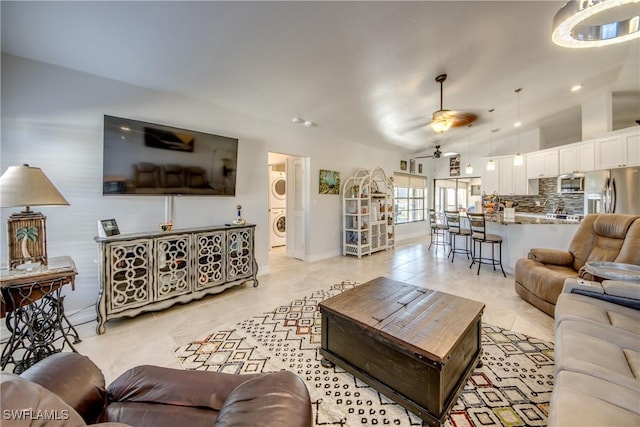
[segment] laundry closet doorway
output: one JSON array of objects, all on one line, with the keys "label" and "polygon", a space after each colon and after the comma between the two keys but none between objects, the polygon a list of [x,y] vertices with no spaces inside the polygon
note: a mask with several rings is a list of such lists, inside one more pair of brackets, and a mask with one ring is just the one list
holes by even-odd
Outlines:
[{"label": "laundry closet doorway", "polygon": [[307,215],[308,185],[306,184],[308,164],[308,159],[292,155],[269,152],[268,157],[269,179],[269,247],[270,255],[280,255],[304,260],[306,256],[306,238],[307,234],[306,225],[308,221]]}]

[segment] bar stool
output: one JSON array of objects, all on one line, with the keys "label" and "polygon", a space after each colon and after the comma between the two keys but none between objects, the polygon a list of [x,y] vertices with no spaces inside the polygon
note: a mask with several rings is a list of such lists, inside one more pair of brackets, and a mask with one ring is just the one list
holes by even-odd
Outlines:
[{"label": "bar stool", "polygon": [[[471,268],[477,261],[478,265],[478,270],[477,274],[479,275],[481,264],[488,264],[493,266],[494,271],[496,270],[495,266],[499,265],[505,278],[506,274],[502,266],[502,237],[494,234],[486,234],[486,226],[484,213],[467,213],[470,223],[472,246],[472,262],[469,268]],[[482,257],[482,244],[491,244],[491,257]],[[499,253],[499,258],[495,260],[495,245],[498,245]],[[478,250],[475,248],[477,244]]]},{"label": "bar stool", "polygon": [[448,229],[447,225],[438,222],[436,213],[434,209],[429,209],[430,236],[431,238],[430,244],[428,249],[430,249],[432,245],[439,245],[446,246],[448,245],[447,238],[446,234]]},{"label": "bar stool", "polygon": [[[471,235],[471,230],[467,228],[461,228],[460,215],[458,211],[445,211],[446,224],[447,224],[449,236],[450,250],[448,256],[451,255],[451,262],[454,262],[455,253],[466,254],[468,260],[471,253],[469,246],[469,242]],[[462,237],[464,237],[464,248],[457,248],[456,243],[457,237]]]}]

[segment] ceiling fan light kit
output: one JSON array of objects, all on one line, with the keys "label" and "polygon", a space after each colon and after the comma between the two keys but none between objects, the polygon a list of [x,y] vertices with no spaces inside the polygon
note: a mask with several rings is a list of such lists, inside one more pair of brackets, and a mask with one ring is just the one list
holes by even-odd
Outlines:
[{"label": "ceiling fan light kit", "polygon": [[448,110],[443,108],[443,84],[447,78],[447,74],[440,74],[435,79],[436,82],[440,84],[440,109],[436,111],[432,114],[432,121],[430,125],[435,132],[442,134],[449,130],[452,127],[457,127],[467,125],[473,122],[477,117],[475,114]]},{"label": "ceiling fan light kit", "polygon": [[584,48],[605,46],[640,38],[640,15],[638,11],[639,0],[573,0],[567,2],[556,14],[553,21],[552,41],[559,46],[571,48]]}]

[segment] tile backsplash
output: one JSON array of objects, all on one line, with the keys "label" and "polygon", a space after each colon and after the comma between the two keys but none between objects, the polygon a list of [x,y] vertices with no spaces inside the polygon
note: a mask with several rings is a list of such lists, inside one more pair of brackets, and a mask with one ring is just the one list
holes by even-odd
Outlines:
[{"label": "tile backsplash", "polygon": [[[542,213],[546,213],[553,212],[554,208],[559,208],[569,214],[583,214],[584,208],[584,194],[561,194],[557,193],[557,178],[544,178],[539,180],[539,195],[535,196],[524,196],[502,195],[499,197],[503,200],[513,200],[518,204],[516,210],[521,212]],[[538,201],[540,206],[535,205]]]}]

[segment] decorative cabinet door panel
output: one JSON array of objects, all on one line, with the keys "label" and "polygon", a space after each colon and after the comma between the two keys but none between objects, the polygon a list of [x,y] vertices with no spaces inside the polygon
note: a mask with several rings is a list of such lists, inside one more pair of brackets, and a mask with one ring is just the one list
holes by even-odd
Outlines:
[{"label": "decorative cabinet door panel", "polygon": [[251,276],[253,271],[253,229],[249,228],[242,228],[235,230],[228,230],[227,235],[228,264],[227,267],[227,280],[232,281]]},{"label": "decorative cabinet door panel", "polygon": [[207,288],[213,286],[224,284],[226,280],[225,273],[226,267],[225,263],[226,245],[226,231],[214,231],[195,235],[195,250],[197,255],[195,268],[196,270],[196,280],[195,282],[196,290]]},{"label": "decorative cabinet door panel", "polygon": [[163,300],[178,295],[184,294],[190,291],[190,273],[191,269],[190,262],[190,235],[172,235],[165,237],[156,239],[155,254],[156,264],[155,300]]},{"label": "decorative cabinet door panel", "polygon": [[152,290],[153,274],[151,263],[151,251],[153,239],[135,240],[124,242],[115,242],[108,245],[108,250],[110,263],[108,274],[110,290],[107,294],[107,312],[115,312],[144,305],[153,300]]}]

